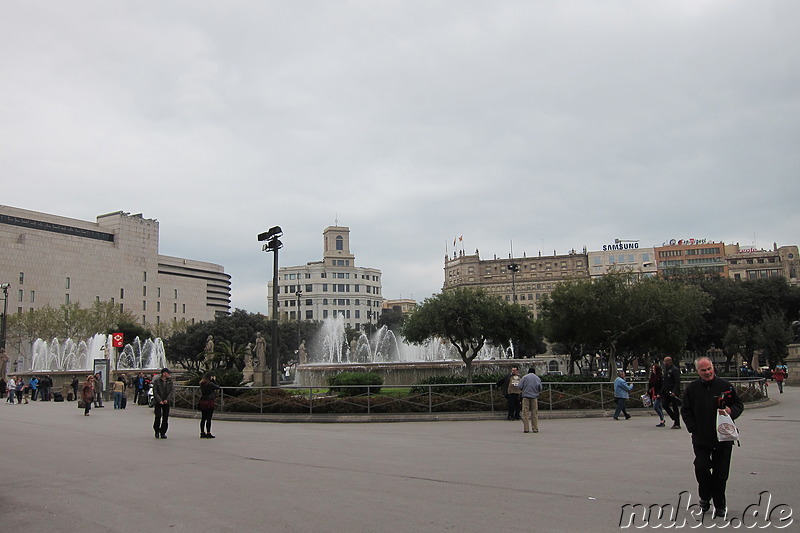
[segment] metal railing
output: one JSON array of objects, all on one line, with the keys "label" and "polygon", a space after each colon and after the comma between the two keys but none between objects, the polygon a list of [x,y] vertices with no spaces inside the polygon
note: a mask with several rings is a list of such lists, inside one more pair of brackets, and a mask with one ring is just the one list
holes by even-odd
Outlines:
[{"label": "metal railing", "polygon": [[[276,414],[357,414],[394,413],[493,412],[505,412],[506,402],[495,383],[472,384],[417,385],[411,386],[366,385],[336,386],[334,390],[323,387],[222,387],[217,396],[217,411],[229,413]],[[613,382],[544,382],[539,401],[539,410],[605,410],[615,408]],[[735,385],[743,401],[748,402],[769,397],[765,378],[727,379]],[[198,386],[177,386],[176,391],[176,406],[189,409],[198,409],[200,395]],[[632,406],[641,405],[640,396],[646,393],[647,383],[633,381],[634,389],[629,393]]]}]

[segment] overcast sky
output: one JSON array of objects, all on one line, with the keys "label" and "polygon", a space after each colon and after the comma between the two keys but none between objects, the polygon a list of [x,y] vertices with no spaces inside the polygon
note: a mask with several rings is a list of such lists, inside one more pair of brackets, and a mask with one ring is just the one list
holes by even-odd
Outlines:
[{"label": "overcast sky", "polygon": [[283,267],[321,259],[323,229],[336,222],[351,229],[351,248],[357,263],[383,272],[384,297],[424,299],[442,289],[444,253],[460,235],[467,254],[478,248],[483,258],[515,256],[598,249],[615,238],[639,240],[641,246],[659,245],[671,238],[698,238],[765,247],[800,243],[800,1],[707,0],[627,1],[223,1],[0,1],[0,204],[92,221],[100,214],[121,210],[160,220],[160,253],[221,264],[232,277],[233,307],[266,313],[266,283],[272,276],[272,256],[262,252],[256,235],[277,224],[284,229]]}]

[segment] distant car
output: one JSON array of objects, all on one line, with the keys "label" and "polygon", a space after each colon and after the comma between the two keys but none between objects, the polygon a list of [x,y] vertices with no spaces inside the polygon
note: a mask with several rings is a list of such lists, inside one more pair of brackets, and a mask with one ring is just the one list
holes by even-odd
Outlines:
[{"label": "distant car", "polygon": [[544,373],[544,375],[549,376],[563,376],[563,372],[561,371],[548,371]]}]

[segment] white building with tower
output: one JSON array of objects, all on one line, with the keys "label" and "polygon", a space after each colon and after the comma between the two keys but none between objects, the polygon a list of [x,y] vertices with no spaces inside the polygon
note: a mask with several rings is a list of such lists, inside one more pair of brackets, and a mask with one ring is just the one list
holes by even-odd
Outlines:
[{"label": "white building with tower", "polygon": [[[367,330],[370,324],[374,325],[380,315],[383,303],[381,279],[381,271],[374,268],[356,266],[355,256],[350,249],[350,228],[341,226],[329,226],[323,232],[323,256],[321,261],[315,261],[299,266],[280,267],[278,273],[278,320],[321,320],[338,315],[342,316],[346,325],[358,331]],[[272,319],[273,284],[271,280],[268,284],[268,309]]]}]

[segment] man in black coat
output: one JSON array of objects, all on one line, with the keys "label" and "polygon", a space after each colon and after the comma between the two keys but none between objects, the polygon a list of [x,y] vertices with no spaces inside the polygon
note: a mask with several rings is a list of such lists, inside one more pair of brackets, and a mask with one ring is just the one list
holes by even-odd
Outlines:
[{"label": "man in black coat", "polygon": [[664,357],[664,367],[663,388],[659,395],[662,400],[662,405],[664,409],[673,420],[673,424],[672,429],[680,429],[680,370],[674,365],[671,357]]},{"label": "man in black coat", "polygon": [[744,407],[733,386],[726,380],[716,377],[712,361],[705,356],[695,360],[695,367],[700,377],[688,385],[685,390],[681,412],[687,429],[691,434],[695,457],[694,464],[696,477],[698,484],[699,506],[703,512],[709,510],[712,498],[715,508],[714,517],[726,517],[726,484],[729,473],[733,441],[719,442],[717,435],[717,413],[727,413],[734,421],[743,411]]}]

